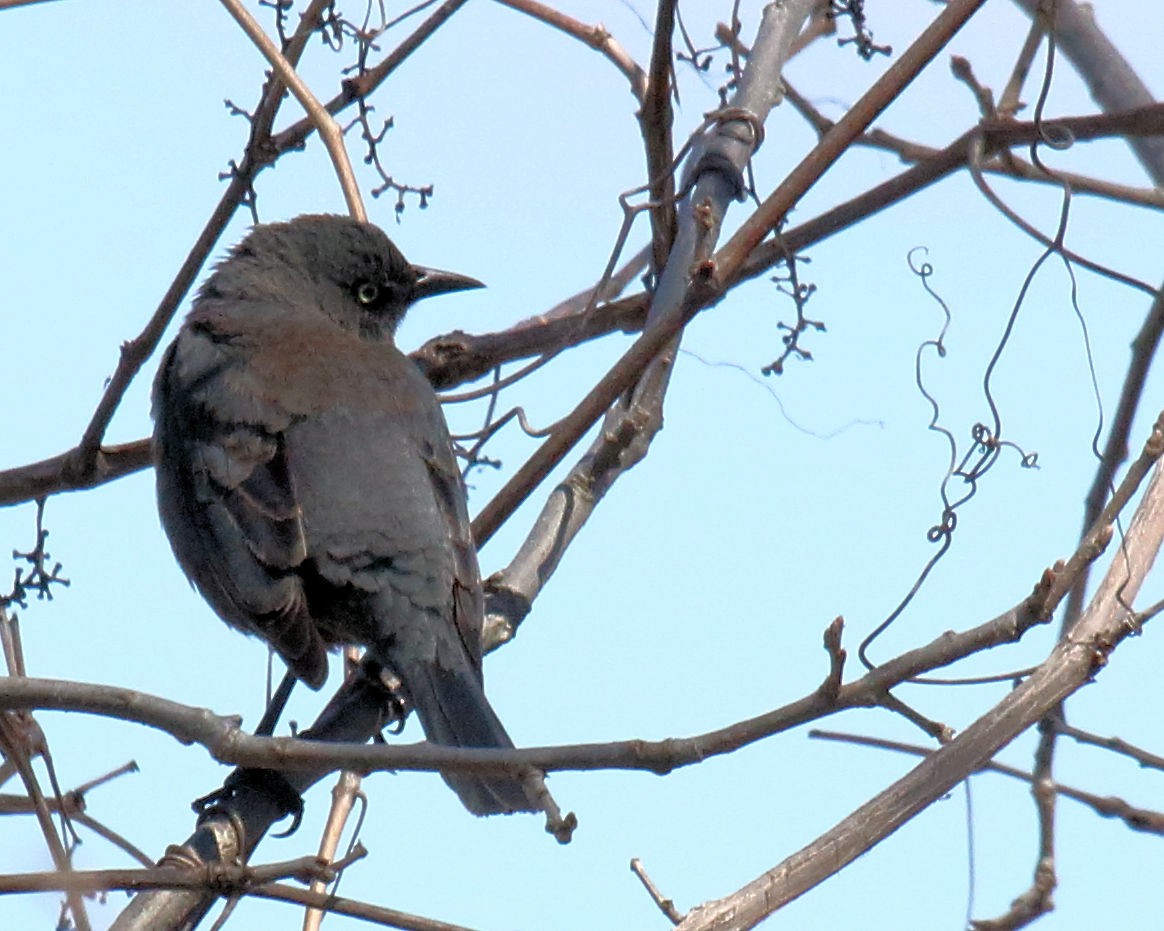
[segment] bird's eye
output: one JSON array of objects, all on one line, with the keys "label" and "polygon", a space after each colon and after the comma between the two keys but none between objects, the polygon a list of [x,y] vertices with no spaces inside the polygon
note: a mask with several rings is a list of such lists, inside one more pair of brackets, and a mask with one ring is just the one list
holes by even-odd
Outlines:
[{"label": "bird's eye", "polygon": [[381,295],[381,290],[379,285],[374,282],[366,281],[358,284],[355,289],[355,297],[360,304],[366,306],[372,306],[376,304]]}]

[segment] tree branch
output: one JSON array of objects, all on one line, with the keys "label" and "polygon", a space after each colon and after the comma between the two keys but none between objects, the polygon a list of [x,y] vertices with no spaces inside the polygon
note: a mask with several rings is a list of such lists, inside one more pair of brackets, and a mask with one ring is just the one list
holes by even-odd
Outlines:
[{"label": "tree branch", "polygon": [[1132,601],[1155,558],[1164,534],[1164,472],[1158,462],[1132,522],[1122,551],[1114,561],[1085,614],[1033,674],[982,717],[907,774],[806,847],[724,899],[714,900],[692,910],[679,928],[683,931],[725,931],[749,928],[816,885],[880,842],[988,761],[1000,749],[1088,681],[1106,664],[1108,656],[1123,639],[1135,631],[1125,605]]}]

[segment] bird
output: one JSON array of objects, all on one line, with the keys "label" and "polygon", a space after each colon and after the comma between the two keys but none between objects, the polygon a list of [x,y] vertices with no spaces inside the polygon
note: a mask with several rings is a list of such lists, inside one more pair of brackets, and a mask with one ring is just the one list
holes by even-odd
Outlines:
[{"label": "bird", "polygon": [[[417,366],[395,346],[394,333],[410,306],[423,298],[484,286],[474,278],[411,264],[378,226],[338,215],[304,215],[286,222],[257,225],[220,262],[201,288],[176,338],[165,353],[153,387],[153,448],[160,519],[179,564],[196,589],[227,624],[265,640],[297,678],[316,690],[326,682],[328,649],[343,644],[359,644],[404,691],[430,742],[457,747],[510,748],[514,745],[484,693],[482,671],[483,592],[461,474],[437,396]],[[517,775],[444,774],[466,809],[477,815],[539,810],[540,804]]]}]

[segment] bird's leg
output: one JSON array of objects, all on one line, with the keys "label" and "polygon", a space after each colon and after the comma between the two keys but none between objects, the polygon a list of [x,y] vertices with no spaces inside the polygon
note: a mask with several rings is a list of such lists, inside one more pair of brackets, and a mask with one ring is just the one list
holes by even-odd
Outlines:
[{"label": "bird's leg", "polygon": [[402,733],[407,715],[411,708],[403,682],[395,671],[385,666],[381,666],[377,669],[376,681],[388,695],[385,704],[386,719],[384,727],[391,725],[390,733],[396,734]]},{"label": "bird's leg", "polygon": [[[391,667],[365,653],[361,659],[349,666],[347,687],[364,693],[381,708],[381,721],[376,733],[372,737],[372,741],[383,743],[382,731],[388,728],[393,735],[402,732],[408,713],[413,709],[401,678]],[[325,708],[324,716],[328,715]]]}]

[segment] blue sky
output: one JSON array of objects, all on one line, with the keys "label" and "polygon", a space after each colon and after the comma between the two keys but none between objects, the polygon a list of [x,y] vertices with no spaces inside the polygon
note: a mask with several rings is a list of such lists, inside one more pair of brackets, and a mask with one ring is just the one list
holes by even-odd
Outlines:
[{"label": "blue sky", "polygon": [[[827,669],[819,636],[836,614],[846,616],[850,649],[900,601],[928,556],[946,455],[912,379],[915,351],[941,328],[941,313],[906,265],[909,250],[924,245],[953,318],[945,360],[928,359],[926,375],[960,441],[984,414],[980,376],[1039,247],[1016,233],[960,175],[811,249],[802,275],[819,287],[807,310],[829,328],[807,338],[815,359],[774,380],[752,377],[776,356],[791,307],[765,279],[746,286],[690,326],[667,401],[665,426],[646,461],[620,480],[576,542],[513,643],[486,661],[487,690],[519,745],[692,735],[780,705],[815,689]],[[221,101],[253,106],[265,65],[220,6],[96,2],[41,3],[1,13],[0,58],[7,143],[0,150],[0,306],[8,403],[0,406],[0,469],[59,453],[77,442],[125,341],[141,330],[220,194],[219,171],[240,154],[247,127]],[[560,773],[553,792],[582,822],[573,844],[560,849],[533,818],[471,819],[435,775],[377,775],[364,782],[371,806],[361,838],[371,854],[345,875],[341,893],[483,929],[642,928],[663,922],[627,867],[637,856],[682,910],[729,892],[811,840],[913,765],[909,758],[812,740],[800,729],[664,778],[638,773]],[[389,198],[368,208],[413,261],[476,275],[489,289],[424,305],[406,323],[399,340],[408,349],[439,332],[496,330],[544,310],[598,278],[621,222],[616,195],[643,182],[641,139],[624,79],[594,51],[496,4],[473,0],[375,98],[378,115],[395,118],[381,155],[398,180],[436,186],[427,211],[411,202],[397,225]],[[221,625],[182,578],[157,523],[150,473],[48,502],[49,547],[73,585],[21,614],[29,674],[121,685],[256,722],[262,710],[266,649]],[[994,383],[1009,437],[1040,454],[1036,471],[1006,455],[962,514],[953,548],[905,615],[873,648],[879,658],[989,617],[1025,597],[1045,566],[1074,550],[1096,421],[1087,363],[1062,266],[1048,262],[1032,289]],[[965,795],[960,789],[770,923],[778,927],[957,928],[966,912],[968,849]],[[136,725],[43,713],[61,784],[68,788],[135,758],[143,771],[91,793],[88,810],[155,856],[190,832],[189,801],[215,787],[226,773],[203,752]],[[1040,928],[1149,927],[1155,889],[1134,877],[1162,861],[1160,842],[1061,803],[1058,908]],[[1028,883],[1035,856],[1034,810],[1024,787],[989,775],[973,780],[975,917],[998,914]],[[1156,632],[1150,624],[1068,708],[1072,722],[1160,750]],[[1076,250],[1153,283],[1160,279],[1161,215],[1076,197],[1068,240]],[[1082,272],[1078,281],[1104,402],[1110,412],[1147,297]],[[974,102],[940,58],[880,123],[913,140],[942,146],[977,121]],[[630,342],[619,335],[572,352],[507,395],[541,426],[563,415]],[[264,221],[344,207],[317,140],[259,178],[259,212]],[[886,66],[824,41],[791,64],[787,78],[835,119]],[[1021,13],[996,0],[951,45],[990,87],[1001,88],[1026,28]],[[1057,771],[1062,781],[1151,808],[1159,776],[1064,742]],[[863,150],[849,154],[796,208],[796,222],[901,170],[894,155]],[[1100,22],[1157,94],[1164,76],[1139,4],[1096,2]],[[756,169],[759,190],[770,191],[815,139],[788,106],[773,112]],[[644,64],[650,52],[647,4],[594,0],[559,6],[607,28]],[[1004,684],[969,690],[904,688],[902,697],[960,729],[1006,693]],[[1055,157],[1057,165],[1129,183],[1147,183],[1122,145],[1098,142]],[[901,51],[938,8],[916,0],[869,6],[876,38]],[[45,869],[49,861],[31,819],[0,825],[0,871]],[[681,69],[677,137],[715,105],[723,56],[706,77]],[[114,443],[146,435],[154,359],[126,397],[107,436]],[[471,508],[479,509],[535,444],[510,434],[489,450],[505,467],[472,476]],[[486,574],[506,564],[541,505],[547,483],[481,552]],[[328,804],[326,783],[309,796],[306,823],[296,838],[262,845],[260,862],[309,852]],[[1047,627],[1007,652],[966,663],[967,674],[1021,667],[1045,657],[1055,634]],[[1043,230],[1055,229],[1058,192],[999,182],[997,188]],[[883,711],[849,712],[821,725],[920,742],[920,733]],[[51,928],[54,897],[0,897],[0,925]],[[1047,112],[1071,116],[1095,109],[1069,68],[1059,67]],[[302,72],[322,98],[334,93],[340,58],[313,44]],[[0,510],[0,542],[23,550],[33,538],[32,506]],[[287,906],[244,903],[238,927],[283,927],[299,920]],[[92,835],[77,856],[83,868],[132,865]],[[687,28],[707,45],[720,3],[687,10]],[[1155,372],[1133,441],[1142,443],[1163,391]],[[1029,768],[1032,738],[1025,734],[1000,757]],[[291,715],[311,721],[322,697],[302,691]],[[760,3],[743,3],[744,36],[753,36]],[[251,218],[239,213],[221,246],[241,238]],[[478,422],[479,409],[449,411],[454,427]],[[1145,605],[1164,594],[1158,572],[1141,595]],[[124,900],[91,911],[102,928]],[[280,125],[300,115],[292,100]]]}]

